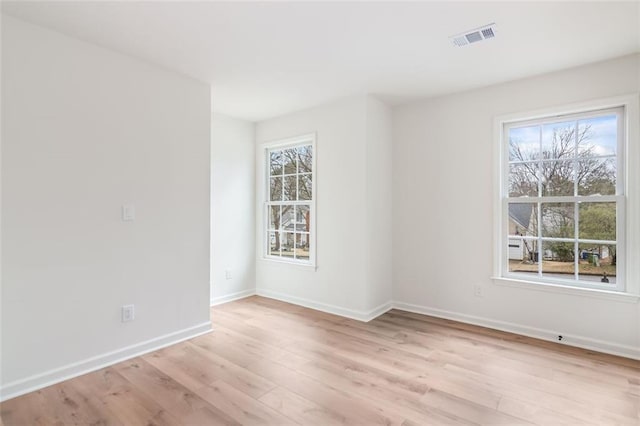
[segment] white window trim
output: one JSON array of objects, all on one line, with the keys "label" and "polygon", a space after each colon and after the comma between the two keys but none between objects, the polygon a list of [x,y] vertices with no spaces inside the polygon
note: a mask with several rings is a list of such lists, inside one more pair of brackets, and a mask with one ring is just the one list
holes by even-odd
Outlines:
[{"label": "white window trim", "polygon": [[[260,216],[261,260],[271,263],[313,270],[317,270],[316,257],[316,225],[317,163],[317,155],[316,132],[274,141],[265,142],[260,145],[260,151],[261,155],[259,159],[262,168],[261,197]],[[312,200],[301,202],[296,201],[295,203],[310,204],[310,217],[311,215],[309,234],[309,260],[300,260],[268,255],[268,246],[269,242],[267,236],[268,223],[269,219],[268,215],[269,187],[269,168],[267,162],[269,158],[267,152],[274,149],[283,149],[302,144],[311,145],[313,150],[312,165]]]},{"label": "white window trim", "polygon": [[[499,116],[494,118],[494,158],[496,162],[494,166],[494,246],[493,279],[496,284],[560,293],[621,300],[630,300],[636,302],[640,299],[640,262],[627,260],[640,258],[640,169],[640,99],[638,93],[610,98],[601,99],[527,112]],[[591,288],[584,286],[564,285],[560,283],[533,281],[504,275],[505,238],[508,231],[505,224],[502,196],[504,186],[505,146],[504,127],[509,123],[548,118],[557,115],[583,114],[591,111],[619,108],[624,108],[624,118],[623,163],[620,164],[624,181],[624,197],[623,206],[624,234],[617,237],[624,246],[624,258],[620,269],[625,288],[621,291],[609,291],[598,288]]]}]

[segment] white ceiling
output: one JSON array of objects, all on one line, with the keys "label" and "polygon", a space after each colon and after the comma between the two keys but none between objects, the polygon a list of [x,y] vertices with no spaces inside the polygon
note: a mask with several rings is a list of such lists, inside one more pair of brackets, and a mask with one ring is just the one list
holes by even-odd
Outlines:
[{"label": "white ceiling", "polygon": [[[212,84],[214,110],[229,115],[255,121],[313,106],[342,96],[371,93],[392,104],[474,88],[598,61],[640,51],[640,2],[474,2],[325,2],[226,2],[2,2],[3,12],[115,50],[153,62]],[[463,47],[454,47],[448,36],[492,22],[497,23],[495,39]]]}]

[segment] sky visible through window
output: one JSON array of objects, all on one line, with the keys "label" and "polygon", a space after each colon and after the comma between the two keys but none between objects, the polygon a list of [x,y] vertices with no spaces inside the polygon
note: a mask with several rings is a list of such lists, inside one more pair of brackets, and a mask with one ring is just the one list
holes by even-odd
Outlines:
[{"label": "sky visible through window", "polygon": [[[536,159],[540,151],[540,145],[542,142],[542,150],[549,149],[553,139],[554,130],[556,132],[561,129],[575,125],[575,120],[570,120],[566,122],[561,122],[542,125],[534,125],[522,127],[511,128],[509,134],[510,140],[516,142],[523,153],[526,153],[529,159]],[[590,136],[587,144],[593,147],[593,155],[597,156],[616,155],[617,147],[617,117],[614,115],[609,115],[598,117],[578,120],[579,129],[588,125]],[[539,135],[542,127],[542,141]],[[509,160],[515,160],[513,157]]]}]

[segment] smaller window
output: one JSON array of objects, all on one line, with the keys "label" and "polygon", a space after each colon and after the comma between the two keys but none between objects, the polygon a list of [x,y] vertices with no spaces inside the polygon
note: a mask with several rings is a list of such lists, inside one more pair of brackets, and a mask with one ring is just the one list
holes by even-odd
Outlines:
[{"label": "smaller window", "polygon": [[315,160],[314,155],[315,137],[311,135],[269,144],[265,147],[265,163],[266,175],[264,216],[266,225],[264,234],[265,240],[264,258],[308,265],[315,265]]}]

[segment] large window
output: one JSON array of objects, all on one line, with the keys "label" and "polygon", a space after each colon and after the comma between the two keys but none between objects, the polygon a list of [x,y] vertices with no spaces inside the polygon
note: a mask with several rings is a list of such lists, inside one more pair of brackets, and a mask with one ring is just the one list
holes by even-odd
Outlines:
[{"label": "large window", "polygon": [[314,155],[315,137],[306,136],[271,144],[266,147],[266,199],[264,212],[266,224],[265,233],[265,258],[313,265],[315,257],[315,244],[314,225],[315,221],[314,184]]},{"label": "large window", "polygon": [[610,290],[623,290],[622,267],[625,257],[625,223],[624,144],[625,136],[624,109],[620,107],[525,121],[503,123],[503,157],[501,199],[502,206],[501,259],[503,276],[527,280]]}]

